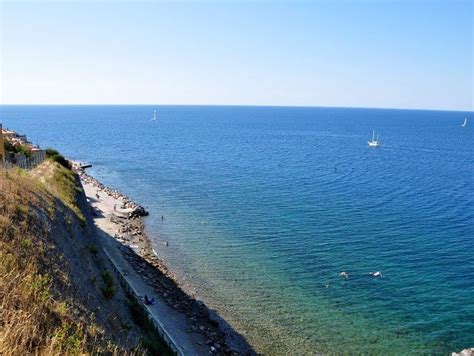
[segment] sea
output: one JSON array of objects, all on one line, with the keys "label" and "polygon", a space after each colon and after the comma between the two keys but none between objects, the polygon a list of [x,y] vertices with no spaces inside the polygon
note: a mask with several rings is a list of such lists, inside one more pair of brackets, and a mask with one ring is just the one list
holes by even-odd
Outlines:
[{"label": "sea", "polygon": [[[473,148],[474,117],[473,112],[338,108],[227,106],[0,106],[0,123],[25,135],[41,147],[54,147],[69,158],[92,164],[88,172],[109,186],[118,189],[149,209],[146,227],[157,255],[165,261],[184,287],[217,311],[260,352],[269,355],[355,354],[374,355],[444,355],[474,346],[474,225]],[[374,129],[382,145],[376,148],[367,147]],[[465,128],[461,126],[466,116],[469,121]],[[370,274],[377,271],[382,272],[379,278]],[[155,109],[158,120],[151,121]],[[345,270],[349,278],[339,276]]]}]

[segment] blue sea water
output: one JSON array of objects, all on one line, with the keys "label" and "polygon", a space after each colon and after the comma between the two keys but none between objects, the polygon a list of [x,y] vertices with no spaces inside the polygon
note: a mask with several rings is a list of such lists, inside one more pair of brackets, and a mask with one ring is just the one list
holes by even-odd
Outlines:
[{"label": "blue sea water", "polygon": [[[150,209],[147,227],[155,249],[186,286],[223,315],[260,351],[269,354],[312,354],[318,352],[333,354],[443,354],[474,346],[474,265],[473,114],[467,112],[324,108],[183,106],[0,106],[0,123],[28,135],[30,139],[44,147],[55,147],[70,158],[93,163],[91,173],[106,184],[121,190]],[[379,134],[384,146],[375,149],[366,147],[374,128]],[[368,273],[381,270],[383,278],[374,278]],[[466,128],[460,127],[465,115],[470,121]],[[157,112],[157,122],[150,121],[154,108]],[[341,270],[349,273],[349,279],[339,277]]]}]

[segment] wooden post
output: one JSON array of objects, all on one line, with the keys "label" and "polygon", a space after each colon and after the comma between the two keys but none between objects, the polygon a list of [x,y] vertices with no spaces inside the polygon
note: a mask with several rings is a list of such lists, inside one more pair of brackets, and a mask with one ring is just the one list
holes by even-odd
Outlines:
[{"label": "wooden post", "polygon": [[5,151],[4,147],[3,134],[2,125],[0,122],[0,163],[4,163],[5,161]]}]

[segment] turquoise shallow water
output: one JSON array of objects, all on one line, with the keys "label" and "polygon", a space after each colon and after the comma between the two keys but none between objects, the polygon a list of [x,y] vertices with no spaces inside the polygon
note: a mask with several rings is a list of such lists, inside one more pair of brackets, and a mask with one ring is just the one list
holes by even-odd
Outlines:
[{"label": "turquoise shallow water", "polygon": [[[466,115],[472,123],[472,113],[423,111],[313,108],[146,106],[24,107],[4,106],[0,108],[0,121],[7,126],[28,134],[33,141],[45,146],[54,146],[70,157],[95,164],[90,172],[105,183],[121,190],[149,208],[151,212],[147,225],[157,253],[167,260],[177,275],[204,300],[219,311],[261,351],[274,354],[323,352],[328,353],[393,354],[444,354],[474,345],[473,129],[459,127]],[[369,150],[366,143],[373,129],[377,129],[384,147]],[[372,271],[382,271],[383,277],[376,280],[368,274]],[[340,279],[339,272],[349,271],[349,280]],[[158,122],[149,121],[156,107]]]}]

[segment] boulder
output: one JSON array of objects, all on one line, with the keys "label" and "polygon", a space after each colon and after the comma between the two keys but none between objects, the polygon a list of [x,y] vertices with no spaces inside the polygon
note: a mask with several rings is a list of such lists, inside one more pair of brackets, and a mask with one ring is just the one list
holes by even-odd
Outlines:
[{"label": "boulder", "polygon": [[454,352],[450,355],[455,356],[474,356],[474,346],[473,348],[465,349],[458,353]]}]

